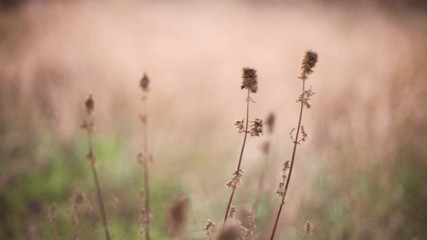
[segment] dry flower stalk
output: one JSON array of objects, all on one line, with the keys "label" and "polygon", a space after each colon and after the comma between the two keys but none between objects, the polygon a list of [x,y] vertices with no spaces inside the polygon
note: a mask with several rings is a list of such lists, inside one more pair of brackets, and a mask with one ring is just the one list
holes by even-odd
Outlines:
[{"label": "dry flower stalk", "polygon": [[93,151],[93,134],[95,123],[93,113],[95,109],[95,103],[92,95],[90,95],[85,102],[85,106],[87,114],[87,118],[86,118],[81,126],[87,133],[88,143],[88,153],[86,157],[90,165],[95,184],[97,196],[98,204],[100,209],[101,215],[101,219],[107,240],[111,240],[107,222],[106,213],[102,196],[101,188],[96,169],[95,165],[96,161],[95,155]]},{"label": "dry flower stalk", "polygon": [[[283,170],[283,175],[282,177],[283,181],[279,183],[279,187],[277,192],[281,199],[280,205],[277,213],[273,229],[269,240],[273,240],[275,235],[280,216],[285,203],[286,196],[288,189],[295,160],[297,145],[306,140],[307,136],[308,136],[302,124],[302,120],[303,112],[304,107],[309,108],[312,106],[309,104],[310,98],[314,93],[311,89],[305,90],[305,82],[307,79],[309,74],[311,74],[316,63],[318,59],[318,54],[310,50],[306,52],[306,53],[304,58],[302,62],[301,71],[301,76],[298,78],[302,80],[302,88],[300,96],[297,100],[300,104],[300,109],[298,123],[295,134],[295,137],[293,136],[294,128],[290,133],[293,144],[293,149],[290,164],[285,162]],[[298,138],[301,132],[302,138]]]},{"label": "dry flower stalk", "polygon": [[142,111],[140,115],[140,119],[142,124],[142,151],[138,154],[137,158],[138,162],[142,165],[143,169],[144,179],[144,195],[143,200],[144,208],[141,212],[140,223],[140,230],[141,236],[145,231],[145,239],[148,240],[150,239],[150,222],[151,218],[150,201],[149,175],[149,162],[152,162],[152,155],[148,151],[148,142],[147,103],[147,97],[149,89],[149,85],[150,81],[147,75],[145,73],[139,83],[142,91]]},{"label": "dry flower stalk", "polygon": [[[242,145],[236,170],[234,171],[232,179],[226,183],[226,186],[232,188],[231,194],[228,202],[224,217],[224,225],[229,216],[230,210],[236,189],[238,184],[241,180],[243,172],[241,168],[242,160],[248,134],[252,136],[260,136],[263,132],[263,122],[261,119],[257,118],[253,121],[249,121],[249,111],[250,102],[254,102],[249,95],[252,93],[256,93],[258,89],[257,73],[255,69],[245,67],[243,69],[241,89],[247,89],[246,106],[246,118],[235,122],[235,125],[238,129],[238,133],[244,133],[244,136]],[[249,122],[251,123],[249,126]]]}]

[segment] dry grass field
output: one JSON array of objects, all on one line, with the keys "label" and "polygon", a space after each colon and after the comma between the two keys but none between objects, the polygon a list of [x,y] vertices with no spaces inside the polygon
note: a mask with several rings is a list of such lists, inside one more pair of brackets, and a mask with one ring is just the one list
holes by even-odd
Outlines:
[{"label": "dry grass field", "polygon": [[[30,1],[0,10],[0,239],[55,239],[48,217],[51,207],[56,204],[55,226],[59,239],[73,239],[73,195],[82,191],[84,198],[78,209],[78,233],[81,239],[104,239],[95,188],[86,155],[88,151],[86,132],[80,127],[86,116],[84,102],[90,93],[95,100],[93,147],[112,239],[140,239],[140,213],[144,205],[139,193],[144,184],[144,172],[136,157],[141,150],[143,127],[138,116],[144,109],[139,82],[145,72],[151,81],[146,98],[148,147],[154,161],[150,163],[151,239],[210,239],[203,229],[207,219],[213,220],[219,233],[231,190],[224,186],[235,170],[243,137],[234,126],[234,121],[245,118],[246,92],[241,89],[243,67],[257,69],[259,90],[253,95],[249,119],[265,119],[272,112],[276,115],[274,132],[248,138],[243,156],[244,173],[233,201],[239,218],[245,223],[248,209],[254,212],[256,227],[251,239],[269,239],[280,200],[276,193],[283,163],[290,159],[293,145],[288,133],[297,125],[299,105],[295,101],[300,93],[300,67],[306,50],[310,49],[318,53],[318,61],[306,84],[314,90],[310,109],[304,110],[303,125],[310,136],[298,148],[285,206],[279,222],[275,239],[305,239],[304,225],[309,220],[315,229],[306,239],[392,239],[427,240],[427,234],[427,27],[427,11],[405,5],[389,7],[385,3],[339,4],[328,1],[106,1]],[[270,142],[269,155],[264,154],[261,146],[266,141]]]}]

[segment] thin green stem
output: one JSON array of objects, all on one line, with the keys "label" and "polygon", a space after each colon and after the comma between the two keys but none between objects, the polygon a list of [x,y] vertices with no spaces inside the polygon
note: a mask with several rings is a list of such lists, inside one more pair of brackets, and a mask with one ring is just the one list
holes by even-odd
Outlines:
[{"label": "thin green stem", "polygon": [[[282,195],[281,201],[276,217],[273,229],[271,235],[270,240],[273,240],[276,232],[277,227],[280,217],[282,210],[285,204],[285,201],[289,185],[293,169],[297,146],[299,143],[298,139],[301,126],[303,111],[304,106],[304,102],[302,101],[301,100],[300,108],[298,124],[296,132],[296,135],[293,143],[294,143],[291,160],[289,172],[289,174],[286,180],[286,182],[283,197]],[[302,79],[302,90],[301,94],[304,94],[305,88],[305,79]]]},{"label": "thin green stem", "polygon": [[[240,172],[241,168],[242,160],[245,147],[248,133],[249,121],[249,105],[251,100],[250,97],[250,91],[248,88],[246,101],[247,101],[246,107],[246,111],[245,128],[244,137],[241,149],[238,163],[236,171],[236,173]],[[224,224],[227,219],[232,202],[236,188],[235,184],[232,189],[232,190],[228,203],[224,218]]]}]

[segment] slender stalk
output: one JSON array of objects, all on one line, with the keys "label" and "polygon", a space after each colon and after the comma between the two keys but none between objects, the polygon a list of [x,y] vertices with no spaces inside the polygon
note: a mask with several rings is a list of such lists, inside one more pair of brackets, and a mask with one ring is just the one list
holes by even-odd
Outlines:
[{"label": "slender stalk", "polygon": [[[277,227],[280,217],[283,208],[285,204],[286,195],[288,190],[289,185],[293,169],[297,146],[299,142],[298,139],[300,131],[303,113],[304,103],[304,101],[301,101],[300,108],[298,124],[295,138],[293,142],[294,144],[293,148],[288,177],[287,177],[283,196],[281,197],[281,201],[276,217],[273,229],[271,235],[270,240],[273,240],[274,238]],[[301,94],[304,94],[305,88],[305,80],[303,77],[302,82],[302,90]]]},{"label": "slender stalk", "polygon": [[[249,105],[251,100],[250,99],[250,88],[249,90],[248,88],[246,102],[247,100],[246,109],[246,113],[245,126],[244,137],[241,149],[238,163],[237,167],[236,172],[240,172],[243,155],[246,143],[248,133],[249,121]],[[236,188],[236,185],[234,185],[232,189],[232,190],[228,203],[224,218],[224,224],[227,219],[232,202]]]},{"label": "slender stalk", "polygon": [[95,184],[96,188],[97,197],[98,203],[100,207],[102,224],[105,232],[106,238],[107,240],[111,240],[107,222],[106,213],[103,200],[102,195],[100,184],[95,166],[95,160],[93,150],[92,136],[92,132],[91,129],[87,129],[87,133],[88,141],[89,148],[88,159],[90,163],[91,169]]},{"label": "slender stalk", "polygon": [[[144,185],[144,190],[145,196],[144,200],[145,210],[146,210],[148,215],[147,219],[146,226],[145,236],[146,240],[150,240],[150,201],[149,180],[149,170],[148,163],[149,159],[148,154],[148,134],[146,116],[147,118],[146,113],[143,113],[143,122],[142,120],[143,128],[142,135],[143,141],[142,146],[143,144],[143,151],[145,158],[143,162]],[[146,111],[146,96],[144,95],[142,99],[143,103],[143,111],[147,112]]]}]

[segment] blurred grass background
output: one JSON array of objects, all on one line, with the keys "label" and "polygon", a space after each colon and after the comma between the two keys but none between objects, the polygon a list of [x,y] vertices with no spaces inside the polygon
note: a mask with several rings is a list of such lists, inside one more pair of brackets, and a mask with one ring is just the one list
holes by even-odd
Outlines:
[{"label": "blurred grass background", "polygon": [[256,212],[258,239],[267,239],[278,203],[275,191],[280,177],[279,166],[290,157],[291,146],[288,133],[296,123],[299,65],[305,50],[311,48],[319,53],[319,62],[309,82],[315,92],[313,106],[305,115],[304,124],[310,135],[309,141],[299,148],[288,200],[280,226],[280,239],[303,239],[303,224],[309,219],[315,226],[315,239],[427,239],[427,175],[426,166],[427,118],[425,106],[427,93],[427,16],[423,2],[372,2],[340,4],[333,1],[278,2],[240,1],[122,2],[118,1],[98,2],[71,1],[55,2],[7,1],[2,6],[0,22],[0,239],[51,239],[47,217],[48,210],[55,202],[58,207],[58,234],[63,237],[71,236],[70,200],[74,191],[82,191],[88,196],[80,214],[82,239],[100,239],[104,235],[96,218],[97,209],[94,203],[94,188],[85,157],[87,151],[86,138],[80,127],[84,112],[83,101],[90,92],[95,97],[97,128],[95,135],[95,149],[113,239],[138,239],[138,216],[142,206],[138,191],[143,185],[142,170],[135,160],[141,144],[141,127],[137,117],[141,106],[141,94],[137,83],[145,70],[153,83],[148,101],[150,148],[154,156],[152,171],[153,239],[165,239],[167,201],[183,194],[190,199],[186,229],[181,239],[206,239],[202,229],[207,218],[220,224],[229,191],[223,186],[233,173],[242,136],[234,129],[233,121],[244,116],[244,94],[240,90],[241,67],[248,66],[258,69],[260,89],[254,98],[251,117],[265,117],[271,110],[278,116],[274,135],[250,139],[244,157],[245,174],[236,201],[238,209],[255,204],[259,172],[266,160],[259,148],[267,137],[271,142],[271,154],[268,161],[268,174]]}]

